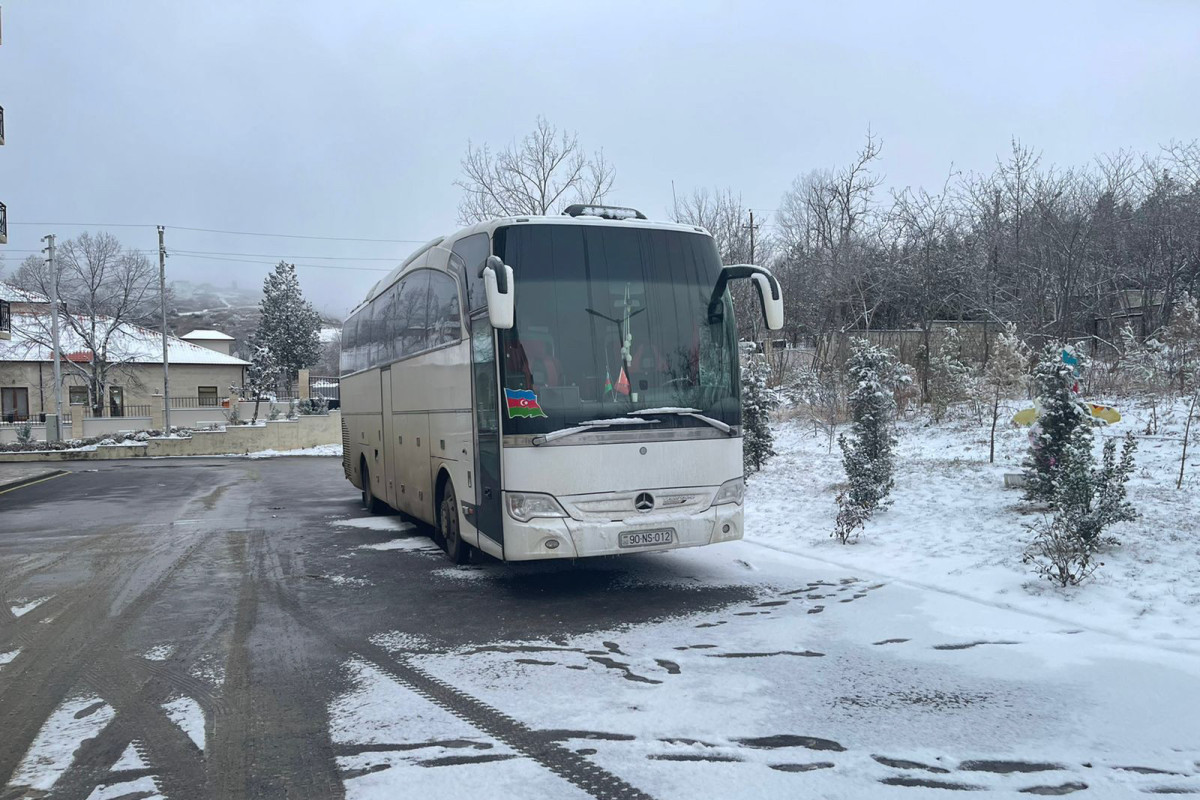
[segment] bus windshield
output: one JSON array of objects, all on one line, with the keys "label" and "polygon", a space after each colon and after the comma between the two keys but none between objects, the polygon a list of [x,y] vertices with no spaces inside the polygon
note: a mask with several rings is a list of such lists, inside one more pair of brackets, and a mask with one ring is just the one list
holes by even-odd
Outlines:
[{"label": "bus windshield", "polygon": [[[514,269],[516,302],[514,328],[500,331],[501,414],[506,435],[546,433],[592,421],[621,418],[648,408],[692,409],[731,426],[741,424],[736,363],[736,327],[727,291],[720,320],[710,324],[707,308],[722,265],[710,236],[682,231],[594,225],[528,224],[497,228],[493,251]],[[707,427],[703,421],[680,414],[661,414],[653,427]]]}]

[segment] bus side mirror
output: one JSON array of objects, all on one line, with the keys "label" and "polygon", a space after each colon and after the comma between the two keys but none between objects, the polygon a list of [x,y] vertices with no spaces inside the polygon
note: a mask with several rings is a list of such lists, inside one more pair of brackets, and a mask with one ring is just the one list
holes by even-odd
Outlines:
[{"label": "bus side mirror", "polygon": [[754,282],[761,304],[767,328],[772,331],[782,329],[784,320],[782,293],[778,281],[766,268],[754,265],[738,264],[723,267],[711,296],[708,315],[710,324],[720,321],[722,314],[721,300],[730,279],[751,278]]},{"label": "bus side mirror", "polygon": [[488,309],[489,321],[495,329],[509,329],[513,328],[514,312],[513,273],[512,268],[505,264],[499,257],[493,255],[488,257],[482,270]]},{"label": "bus side mirror", "polygon": [[778,282],[770,273],[756,273],[751,276],[756,286],[761,302],[767,328],[772,331],[780,330],[783,326],[784,317],[782,296]]}]

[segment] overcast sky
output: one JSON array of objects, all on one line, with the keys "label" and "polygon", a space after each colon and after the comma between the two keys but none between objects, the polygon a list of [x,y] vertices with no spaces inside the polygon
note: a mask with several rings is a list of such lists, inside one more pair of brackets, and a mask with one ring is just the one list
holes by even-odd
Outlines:
[{"label": "overcast sky", "polygon": [[[155,224],[166,224],[168,248],[239,254],[232,257],[387,269],[421,242],[456,229],[459,163],[468,141],[503,144],[528,132],[539,113],[604,152],[618,172],[612,200],[666,218],[673,179],[680,193],[699,186],[731,187],[766,217],[796,175],[849,161],[869,127],[883,138],[883,167],[889,186],[939,186],[950,168],[987,171],[1015,136],[1055,164],[1077,164],[1124,146],[1143,151],[1200,134],[1200,2],[1099,2],[655,3],[589,2],[244,2],[5,0],[0,55],[0,104],[5,109],[6,145],[0,149],[0,198],[8,207],[9,245],[0,247],[9,273],[51,231],[67,239],[80,227],[22,223],[127,223],[149,227],[109,228],[131,247],[156,248]],[[383,272],[300,269],[305,292],[322,308],[339,314],[356,303]],[[176,257],[168,260],[169,277],[259,286],[270,265]],[[325,241],[222,235],[180,230],[175,226],[334,237],[413,240],[414,244]]]}]

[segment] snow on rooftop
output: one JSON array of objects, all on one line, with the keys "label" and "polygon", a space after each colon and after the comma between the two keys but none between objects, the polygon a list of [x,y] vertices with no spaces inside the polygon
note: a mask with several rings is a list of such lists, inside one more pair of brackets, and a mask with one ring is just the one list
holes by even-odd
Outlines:
[{"label": "snow on rooftop", "polygon": [[[12,340],[0,342],[0,361],[51,361],[53,357],[49,334],[49,317],[45,314],[13,314],[11,328]],[[108,355],[109,362],[162,364],[162,337],[158,332],[130,324],[123,324],[109,340]],[[249,362],[177,338],[168,336],[168,364],[195,364],[245,366]],[[65,323],[60,325],[60,350],[64,357],[76,359],[91,356],[86,343]]]},{"label": "snow on rooftop", "polygon": [[184,340],[205,340],[234,341],[234,337],[228,335],[220,331],[209,329],[198,329],[178,337]]},{"label": "snow on rooftop", "polygon": [[12,303],[25,303],[48,304],[50,299],[36,292],[32,292],[25,290],[4,282],[0,282],[0,300],[6,301]]}]

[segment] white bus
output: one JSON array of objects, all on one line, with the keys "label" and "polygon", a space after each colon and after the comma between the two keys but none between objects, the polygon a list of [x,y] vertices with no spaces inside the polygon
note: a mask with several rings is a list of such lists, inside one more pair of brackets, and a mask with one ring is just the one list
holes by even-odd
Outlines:
[{"label": "white bus", "polygon": [[439,542],[453,562],[464,562],[473,547],[503,560],[573,558],[703,545],[742,537],[743,476],[738,345],[728,280],[752,278],[770,330],[782,326],[782,300],[778,283],[766,269],[750,265],[722,266],[712,237],[700,227],[649,221],[638,211],[599,206],[571,206],[563,216],[506,218],[480,223],[426,244],[374,287],[343,328],[341,395],[345,473],[374,513],[390,507],[434,526]]}]

